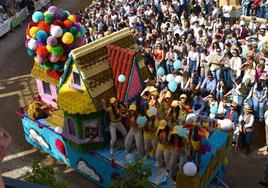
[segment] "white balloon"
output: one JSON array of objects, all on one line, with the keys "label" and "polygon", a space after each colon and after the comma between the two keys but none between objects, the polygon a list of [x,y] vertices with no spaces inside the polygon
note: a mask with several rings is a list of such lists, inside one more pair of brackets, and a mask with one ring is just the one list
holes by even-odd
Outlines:
[{"label": "white balloon", "polygon": [[224,119],[220,124],[220,128],[224,131],[229,131],[234,129],[234,125],[232,121],[228,119]]},{"label": "white balloon", "polygon": [[63,133],[63,129],[60,127],[56,127],[55,130],[56,133],[61,134]]},{"label": "white balloon", "polygon": [[28,43],[28,45],[29,49],[34,50],[37,48],[37,41],[34,39],[32,37]]},{"label": "white balloon", "polygon": [[180,84],[182,80],[182,76],[176,76],[175,78],[175,82],[179,84]]},{"label": "white balloon", "polygon": [[192,177],[193,175],[194,177],[197,172],[197,165],[196,167],[195,163],[191,162],[186,162],[188,163],[185,163],[183,167],[183,171],[186,176],[190,176]]},{"label": "white balloon", "polygon": [[198,117],[195,113],[191,113],[187,115],[186,118],[186,122],[192,123],[197,121]]},{"label": "white balloon", "polygon": [[157,109],[155,107],[151,107],[153,108],[150,108],[150,111],[152,115],[153,116],[157,115]]},{"label": "white balloon", "polygon": [[63,32],[62,28],[61,27],[56,25],[57,26],[52,26],[50,30],[51,35],[56,38],[58,38],[62,36]]},{"label": "white balloon", "polygon": [[169,82],[175,81],[173,80],[175,79],[173,74],[169,74],[166,76],[166,80]]}]

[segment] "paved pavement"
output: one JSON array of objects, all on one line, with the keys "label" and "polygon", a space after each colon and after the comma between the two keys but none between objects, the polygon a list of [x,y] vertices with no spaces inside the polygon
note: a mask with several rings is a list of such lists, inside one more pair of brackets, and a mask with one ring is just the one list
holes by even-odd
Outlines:
[{"label": "paved pavement", "polygon": [[[0,117],[1,121],[0,128],[9,131],[13,139],[12,145],[4,162],[4,175],[15,178],[19,177],[21,173],[29,169],[33,160],[38,160],[45,164],[53,164],[58,172],[60,179],[65,181],[69,186],[70,188],[83,187],[98,187],[93,183],[89,182],[86,178],[70,169],[42,152],[32,147],[25,141],[20,120],[17,116],[15,112],[20,106],[25,106],[30,99],[36,94],[36,89],[35,80],[30,76],[30,72],[33,65],[33,59],[27,55],[24,45],[25,35],[25,30],[30,18],[12,32],[8,34],[0,39],[0,47],[1,51],[0,56],[0,98],[1,110]],[[230,152],[229,163],[227,169],[226,182],[231,187],[237,188],[260,187],[257,182],[263,179],[264,173],[263,175],[264,169],[268,160],[267,156],[257,153],[257,149],[263,146],[259,140],[263,140],[263,128],[259,127],[254,139],[258,141],[254,146],[253,152],[248,157],[239,152]],[[90,1],[80,0],[57,0],[53,2],[58,6],[71,12],[76,11],[88,5]]]}]

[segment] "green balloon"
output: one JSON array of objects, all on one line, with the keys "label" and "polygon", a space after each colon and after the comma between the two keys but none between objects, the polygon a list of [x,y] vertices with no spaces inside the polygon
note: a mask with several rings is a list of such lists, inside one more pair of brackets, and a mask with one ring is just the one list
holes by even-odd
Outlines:
[{"label": "green balloon", "polygon": [[44,64],[43,65],[44,70],[53,70],[54,66],[53,67],[53,63],[49,62]]},{"label": "green balloon", "polygon": [[55,18],[56,17],[52,14],[46,14],[45,17],[45,22],[49,23],[47,24],[52,24]]},{"label": "green balloon", "polygon": [[56,46],[51,48],[51,53],[56,56],[61,56],[63,54],[64,50],[62,46],[58,45]]}]

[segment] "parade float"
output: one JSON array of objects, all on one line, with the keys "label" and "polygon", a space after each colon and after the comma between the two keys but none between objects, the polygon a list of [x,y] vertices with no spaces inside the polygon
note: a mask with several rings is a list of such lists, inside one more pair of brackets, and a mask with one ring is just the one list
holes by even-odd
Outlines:
[{"label": "parade float", "polygon": [[[32,75],[36,80],[39,95],[29,102],[28,106],[20,108],[17,112],[21,118],[26,140],[32,145],[61,161],[103,187],[109,187],[113,179],[119,176],[127,164],[133,162],[134,153],[127,153],[122,149],[118,149],[111,155],[109,151],[110,134],[108,130],[109,120],[102,106],[102,100],[117,97],[118,101],[130,105],[140,98],[141,93],[145,87],[144,82],[148,76],[141,52],[133,37],[132,32],[127,28],[111,34],[88,44],[84,44],[84,29],[75,16],[52,5],[45,13],[35,12],[32,17],[32,21],[28,26],[26,33],[27,39],[25,43],[28,54],[34,57],[34,65],[32,71]],[[188,139],[192,148],[192,157],[176,174],[176,187],[192,188],[207,187],[215,177],[222,177],[227,154],[232,141],[232,122],[225,120],[221,120],[189,114],[183,124],[177,126],[172,133],[182,138]],[[158,169],[154,166],[156,162],[154,156],[144,160],[144,164],[152,168],[152,174],[150,178],[151,184],[163,187],[173,187],[166,177],[159,177]]]}]

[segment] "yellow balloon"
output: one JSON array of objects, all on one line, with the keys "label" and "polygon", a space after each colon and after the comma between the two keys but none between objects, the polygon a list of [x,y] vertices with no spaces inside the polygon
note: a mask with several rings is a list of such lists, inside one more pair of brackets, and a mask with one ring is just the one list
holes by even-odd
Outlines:
[{"label": "yellow balloon", "polygon": [[69,20],[73,22],[75,22],[76,21],[74,16],[73,15],[69,15],[68,17],[68,21]]},{"label": "yellow balloon", "polygon": [[48,13],[48,11],[45,11],[44,14],[45,17]]},{"label": "yellow balloon", "polygon": [[53,48],[51,46],[47,44],[46,47],[49,52],[51,52],[51,48]]},{"label": "yellow balloon", "polygon": [[37,57],[35,55],[34,60],[36,63],[40,63],[37,61]]},{"label": "yellow balloon", "polygon": [[62,42],[65,44],[69,44],[73,43],[74,38],[72,34],[69,32],[68,32],[64,33],[64,35],[62,37]]},{"label": "yellow balloon", "polygon": [[35,38],[36,34],[38,30],[38,27],[35,27],[35,26],[31,28],[30,31],[30,36],[34,38]]}]

